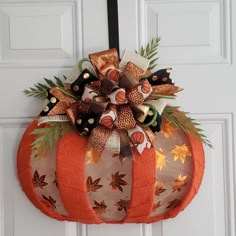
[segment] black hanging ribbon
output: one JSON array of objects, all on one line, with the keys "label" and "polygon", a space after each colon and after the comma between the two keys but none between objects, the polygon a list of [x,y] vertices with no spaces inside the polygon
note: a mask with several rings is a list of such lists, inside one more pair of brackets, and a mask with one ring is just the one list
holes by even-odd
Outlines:
[{"label": "black hanging ribbon", "polygon": [[119,30],[118,13],[118,4],[117,0],[107,0],[107,5],[108,25],[109,43],[109,48],[116,48],[119,54]]}]

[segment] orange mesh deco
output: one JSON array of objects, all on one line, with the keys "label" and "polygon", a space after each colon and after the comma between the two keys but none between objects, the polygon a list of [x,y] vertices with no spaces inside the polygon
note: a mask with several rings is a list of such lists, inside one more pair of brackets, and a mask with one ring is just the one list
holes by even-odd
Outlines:
[{"label": "orange mesh deco", "polygon": [[33,121],[26,130],[19,145],[17,164],[18,174],[23,190],[32,203],[45,214],[53,218],[60,220],[78,221],[84,223],[149,223],[175,216],[187,206],[198,191],[202,179],[204,168],[204,154],[201,142],[197,139],[188,137],[181,131],[164,122],[162,130],[157,136],[152,148],[147,149],[140,155],[133,149],[135,160],[127,158],[121,163],[117,154],[104,150],[101,156],[86,151],[87,139],[82,138],[75,132],[68,134],[44,157],[34,158],[31,152],[31,145],[35,138],[30,132],[37,127],[37,121]]}]

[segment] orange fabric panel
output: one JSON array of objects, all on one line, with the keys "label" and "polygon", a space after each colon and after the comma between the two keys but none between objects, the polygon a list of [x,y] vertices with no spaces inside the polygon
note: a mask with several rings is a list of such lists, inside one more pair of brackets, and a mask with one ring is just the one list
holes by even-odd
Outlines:
[{"label": "orange fabric panel", "polygon": [[148,223],[156,222],[164,219],[171,218],[175,217],[176,216],[187,207],[187,206],[192,200],[197,193],[200,187],[204,173],[205,163],[204,151],[202,143],[200,140],[194,137],[188,136],[189,141],[192,149],[192,157],[194,162],[193,177],[191,186],[190,190],[183,200],[182,201],[180,205],[174,209],[170,211],[165,214],[155,217],[149,218]]},{"label": "orange fabric panel", "polygon": [[139,155],[136,150],[134,150],[135,158],[133,162],[133,170],[132,188],[131,201],[130,206],[128,210],[127,215],[123,221],[125,223],[142,223],[147,221],[152,209],[153,203],[153,199],[155,187],[156,169],[155,148],[155,144],[154,147],[149,149],[145,149],[142,155]]},{"label": "orange fabric panel", "polygon": [[75,131],[71,134],[67,134],[64,138],[59,141],[57,153],[57,176],[58,186],[60,190],[61,196],[63,202],[65,207],[70,214],[74,220],[84,223],[91,224],[102,223],[103,221],[96,215],[91,206],[89,202],[87,197],[87,193],[85,175],[85,153],[88,141],[84,138],[80,137]]},{"label": "orange fabric panel", "polygon": [[37,121],[33,121],[28,127],[25,132],[21,140],[18,151],[17,162],[17,168],[19,180],[21,184],[23,190],[27,196],[36,207],[44,213],[49,216],[58,220],[73,220],[69,217],[62,216],[60,215],[55,213],[43,203],[41,201],[37,195],[34,189],[33,182],[32,184],[31,167],[31,145],[34,140],[35,136],[29,134],[37,127]]}]

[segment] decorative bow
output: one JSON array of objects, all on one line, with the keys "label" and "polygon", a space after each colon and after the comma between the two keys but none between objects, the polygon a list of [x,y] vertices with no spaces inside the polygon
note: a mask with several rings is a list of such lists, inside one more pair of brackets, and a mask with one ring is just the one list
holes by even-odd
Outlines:
[{"label": "decorative bow", "polygon": [[97,74],[95,76],[89,69],[84,69],[72,83],[69,90],[56,87],[51,88],[48,94],[48,98],[49,102],[41,113],[41,116],[52,116],[65,114],[78,131],[80,135],[89,137],[88,144],[88,150],[95,155],[101,155],[104,149],[112,150],[115,154],[119,154],[121,160],[127,157],[133,157],[132,146],[141,154],[145,148],[150,148],[156,132],[160,131],[161,123],[161,113],[165,106],[161,99],[156,99],[156,94],[172,95],[182,89],[173,85],[173,81],[169,77],[170,69],[166,69],[160,70],[152,74],[147,69],[149,62],[148,60],[136,54],[126,53],[120,63],[117,51],[113,49],[97,53],[90,54],[90,60],[93,67]]}]

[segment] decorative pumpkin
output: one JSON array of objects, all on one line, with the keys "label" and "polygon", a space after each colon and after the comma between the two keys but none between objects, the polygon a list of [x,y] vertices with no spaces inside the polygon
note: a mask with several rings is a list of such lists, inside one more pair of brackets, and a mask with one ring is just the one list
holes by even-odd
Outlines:
[{"label": "decorative pumpkin", "polygon": [[103,153],[100,159],[90,153],[86,153],[87,140],[81,137],[74,131],[71,135],[67,134],[45,158],[38,159],[32,156],[31,144],[35,141],[35,136],[30,134],[37,126],[37,121],[33,121],[24,133],[19,147],[17,164],[18,174],[23,190],[34,205],[47,215],[56,219],[74,221],[85,223],[125,223],[138,222],[149,223],[176,216],[180,212],[189,204],[199,188],[202,179],[204,168],[204,154],[201,142],[197,139],[187,136],[183,132],[172,127],[158,134],[156,138],[156,145],[152,148],[146,149],[141,156],[134,150],[135,159],[126,159],[122,164],[118,157],[107,151]]},{"label": "decorative pumpkin", "polygon": [[134,145],[136,145],[140,144],[144,142],[144,134],[143,133],[138,131],[139,132],[134,132],[131,136],[131,140]]},{"label": "decorative pumpkin", "polygon": [[151,89],[151,87],[147,80],[145,81],[144,82],[142,85],[141,89],[143,93],[148,94],[150,93]]},{"label": "decorative pumpkin", "polygon": [[118,104],[123,104],[127,101],[125,96],[125,92],[124,91],[120,91],[115,95],[115,99]]},{"label": "decorative pumpkin", "polygon": [[102,118],[100,122],[102,125],[106,127],[111,129],[113,126],[114,121],[113,120],[111,116],[106,116]]},{"label": "decorative pumpkin", "polygon": [[[173,85],[173,81],[169,77],[168,69],[155,72],[152,77],[148,71],[149,60],[135,54],[125,53],[129,58],[123,58],[119,63],[117,51],[113,49],[89,55],[93,68],[80,69],[76,66],[66,82],[71,86],[66,88],[61,80],[56,77],[56,82],[46,79],[46,86],[40,83],[36,85],[39,90],[33,88],[24,92],[30,96],[47,97],[48,103],[44,108],[39,117],[28,126],[21,140],[18,151],[17,164],[18,176],[24,192],[33,204],[48,216],[60,220],[77,221],[89,224],[104,223],[149,223],[175,216],[187,206],[198,191],[202,179],[204,168],[204,155],[202,143],[210,144],[194,125],[193,120],[175,107],[168,106],[160,99],[164,98],[173,98],[175,92],[180,91],[179,87]],[[175,86],[173,94],[168,87],[165,95],[153,92],[158,86]],[[143,78],[144,72],[149,74]],[[95,69],[97,74],[92,74]]]}]

